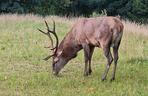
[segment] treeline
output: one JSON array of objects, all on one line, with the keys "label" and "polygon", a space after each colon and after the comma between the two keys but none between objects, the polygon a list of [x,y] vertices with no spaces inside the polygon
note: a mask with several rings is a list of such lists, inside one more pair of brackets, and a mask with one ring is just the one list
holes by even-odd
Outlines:
[{"label": "treeline", "polygon": [[44,16],[47,15],[51,15],[70,16],[83,16],[88,17],[92,16],[93,13],[97,14],[101,14],[102,12],[102,10],[106,10],[107,15],[111,16],[120,15],[123,19],[127,18],[133,21],[144,23],[148,23],[148,0],[0,0],[0,13],[21,13],[19,14],[30,13],[39,14]]}]

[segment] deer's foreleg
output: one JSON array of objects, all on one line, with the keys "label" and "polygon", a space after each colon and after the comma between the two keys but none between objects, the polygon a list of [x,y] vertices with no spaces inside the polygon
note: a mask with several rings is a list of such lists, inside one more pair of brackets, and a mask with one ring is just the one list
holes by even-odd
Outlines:
[{"label": "deer's foreleg", "polygon": [[[87,44],[83,44],[82,47],[83,45],[84,53],[85,63],[84,76],[86,76],[90,75],[92,71],[91,68],[91,59],[94,49],[94,47],[91,47]],[[89,65],[88,66],[88,64],[89,64]]]},{"label": "deer's foreleg", "polygon": [[89,62],[89,66],[88,70],[89,76],[92,72],[91,65],[91,61],[94,50],[94,47],[92,46],[90,46],[90,51]]},{"label": "deer's foreleg", "polygon": [[89,75],[88,74],[87,69],[88,71],[88,64],[89,56],[90,52],[89,54],[90,50],[90,49],[88,45],[87,44],[83,44],[82,46],[84,50],[84,54],[85,62],[84,75],[85,76]]}]

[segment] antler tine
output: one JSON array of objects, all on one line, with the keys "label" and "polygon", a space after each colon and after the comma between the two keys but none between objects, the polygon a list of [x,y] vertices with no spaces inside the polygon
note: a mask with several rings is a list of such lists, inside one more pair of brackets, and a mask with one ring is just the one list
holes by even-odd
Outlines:
[{"label": "antler tine", "polygon": [[50,58],[54,56],[54,54],[52,55],[50,55],[43,59],[44,60],[46,61]]},{"label": "antler tine", "polygon": [[[54,50],[55,48],[54,55],[57,51],[57,49],[59,42],[59,40],[57,35],[55,31],[55,22],[52,18],[53,22],[53,31],[49,30],[49,28],[47,22],[45,20],[46,27],[47,25],[48,31],[49,33],[47,34],[51,33],[55,36],[56,40],[56,44],[54,48],[50,49],[50,50]],[[50,39],[52,44],[51,44],[53,48],[53,41],[53,40],[50,35],[48,35]],[[48,57],[47,59],[49,59]]]},{"label": "antler tine", "polygon": [[46,33],[52,32],[49,28],[48,24],[45,20],[45,24],[47,28],[47,30],[48,32]]},{"label": "antler tine", "polygon": [[56,40],[56,45],[54,49],[53,47],[53,50],[56,49],[55,52],[56,53],[59,42],[58,37],[55,31],[55,22],[52,18],[53,22],[53,31],[51,33],[55,36]]},{"label": "antler tine", "polygon": [[55,22],[52,18],[53,24],[53,31],[55,34]]},{"label": "antler tine", "polygon": [[[51,44],[52,48],[49,50],[54,50],[56,47],[53,48],[53,39],[51,37],[50,33],[54,33],[55,32],[50,30],[47,22],[45,21],[46,26],[47,28],[47,32],[48,30],[47,34],[51,42]],[[55,22],[54,25],[55,26]],[[55,27],[54,28],[55,31]]]},{"label": "antler tine", "polygon": [[[38,29],[40,32],[48,36],[51,42],[52,47],[53,47],[53,40],[50,35],[50,33],[46,33],[43,31],[39,29]],[[56,47],[52,48],[50,50],[54,50]],[[47,48],[51,48],[49,47],[44,47]]]},{"label": "antler tine", "polygon": [[48,34],[43,31],[39,29],[38,29],[40,32],[46,35]]},{"label": "antler tine", "polygon": [[[53,19],[53,31],[50,30],[47,22],[45,20],[45,22],[47,29],[48,32],[46,33],[43,31],[39,29],[38,30],[42,33],[48,36],[51,42],[51,44],[52,48],[49,50],[54,50],[55,48],[55,50],[52,55],[50,55],[43,59],[46,60],[47,62],[47,60],[55,55],[57,51],[59,42],[58,37],[55,31],[55,21]],[[53,40],[50,34],[51,33],[55,36],[56,40],[56,45],[57,46],[53,47]],[[47,47],[46,46],[46,48],[47,48]],[[48,46],[48,48],[49,48],[49,47]]]},{"label": "antler tine", "polygon": [[[58,37],[55,31],[55,22],[52,18],[53,24],[53,31],[50,30],[47,22],[45,21],[46,26],[48,31],[48,34],[51,33],[55,36],[56,40],[56,46],[53,48],[49,50],[53,50],[57,48],[58,47],[58,43],[59,43]],[[48,35],[52,43],[53,46],[53,41],[50,35]],[[56,49],[55,53],[57,51]]]}]

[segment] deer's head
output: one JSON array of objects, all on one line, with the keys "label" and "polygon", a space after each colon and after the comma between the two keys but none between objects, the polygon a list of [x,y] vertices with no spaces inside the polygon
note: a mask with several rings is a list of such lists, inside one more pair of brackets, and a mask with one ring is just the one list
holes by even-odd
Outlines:
[{"label": "deer's head", "polygon": [[[48,25],[46,21],[45,22],[47,28],[47,32],[45,32],[39,29],[38,30],[42,33],[48,36],[51,42],[51,47],[47,47],[45,48],[50,48],[50,50],[51,50],[53,54],[48,56],[45,58],[43,59],[47,61],[49,58],[52,58],[52,62],[53,74],[56,75],[59,73],[59,72],[64,66],[68,61],[64,56],[63,58],[62,52],[63,54],[63,50],[59,48],[58,49],[59,41],[58,37],[55,31],[55,23],[53,20],[53,30],[50,30]],[[51,34],[55,37],[56,41],[55,47],[54,45],[53,38],[52,40]]]}]

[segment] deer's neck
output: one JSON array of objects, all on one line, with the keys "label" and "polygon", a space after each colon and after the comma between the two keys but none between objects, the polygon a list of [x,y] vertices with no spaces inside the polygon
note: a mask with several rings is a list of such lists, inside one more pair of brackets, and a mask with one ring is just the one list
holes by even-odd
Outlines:
[{"label": "deer's neck", "polygon": [[[83,48],[79,45],[78,44],[75,39],[74,36],[68,35],[67,34],[66,39],[65,37],[61,43],[61,47],[63,51],[63,56],[68,59],[71,59],[77,56],[77,52],[81,50]],[[59,45],[59,47],[60,47],[60,46]]]}]

